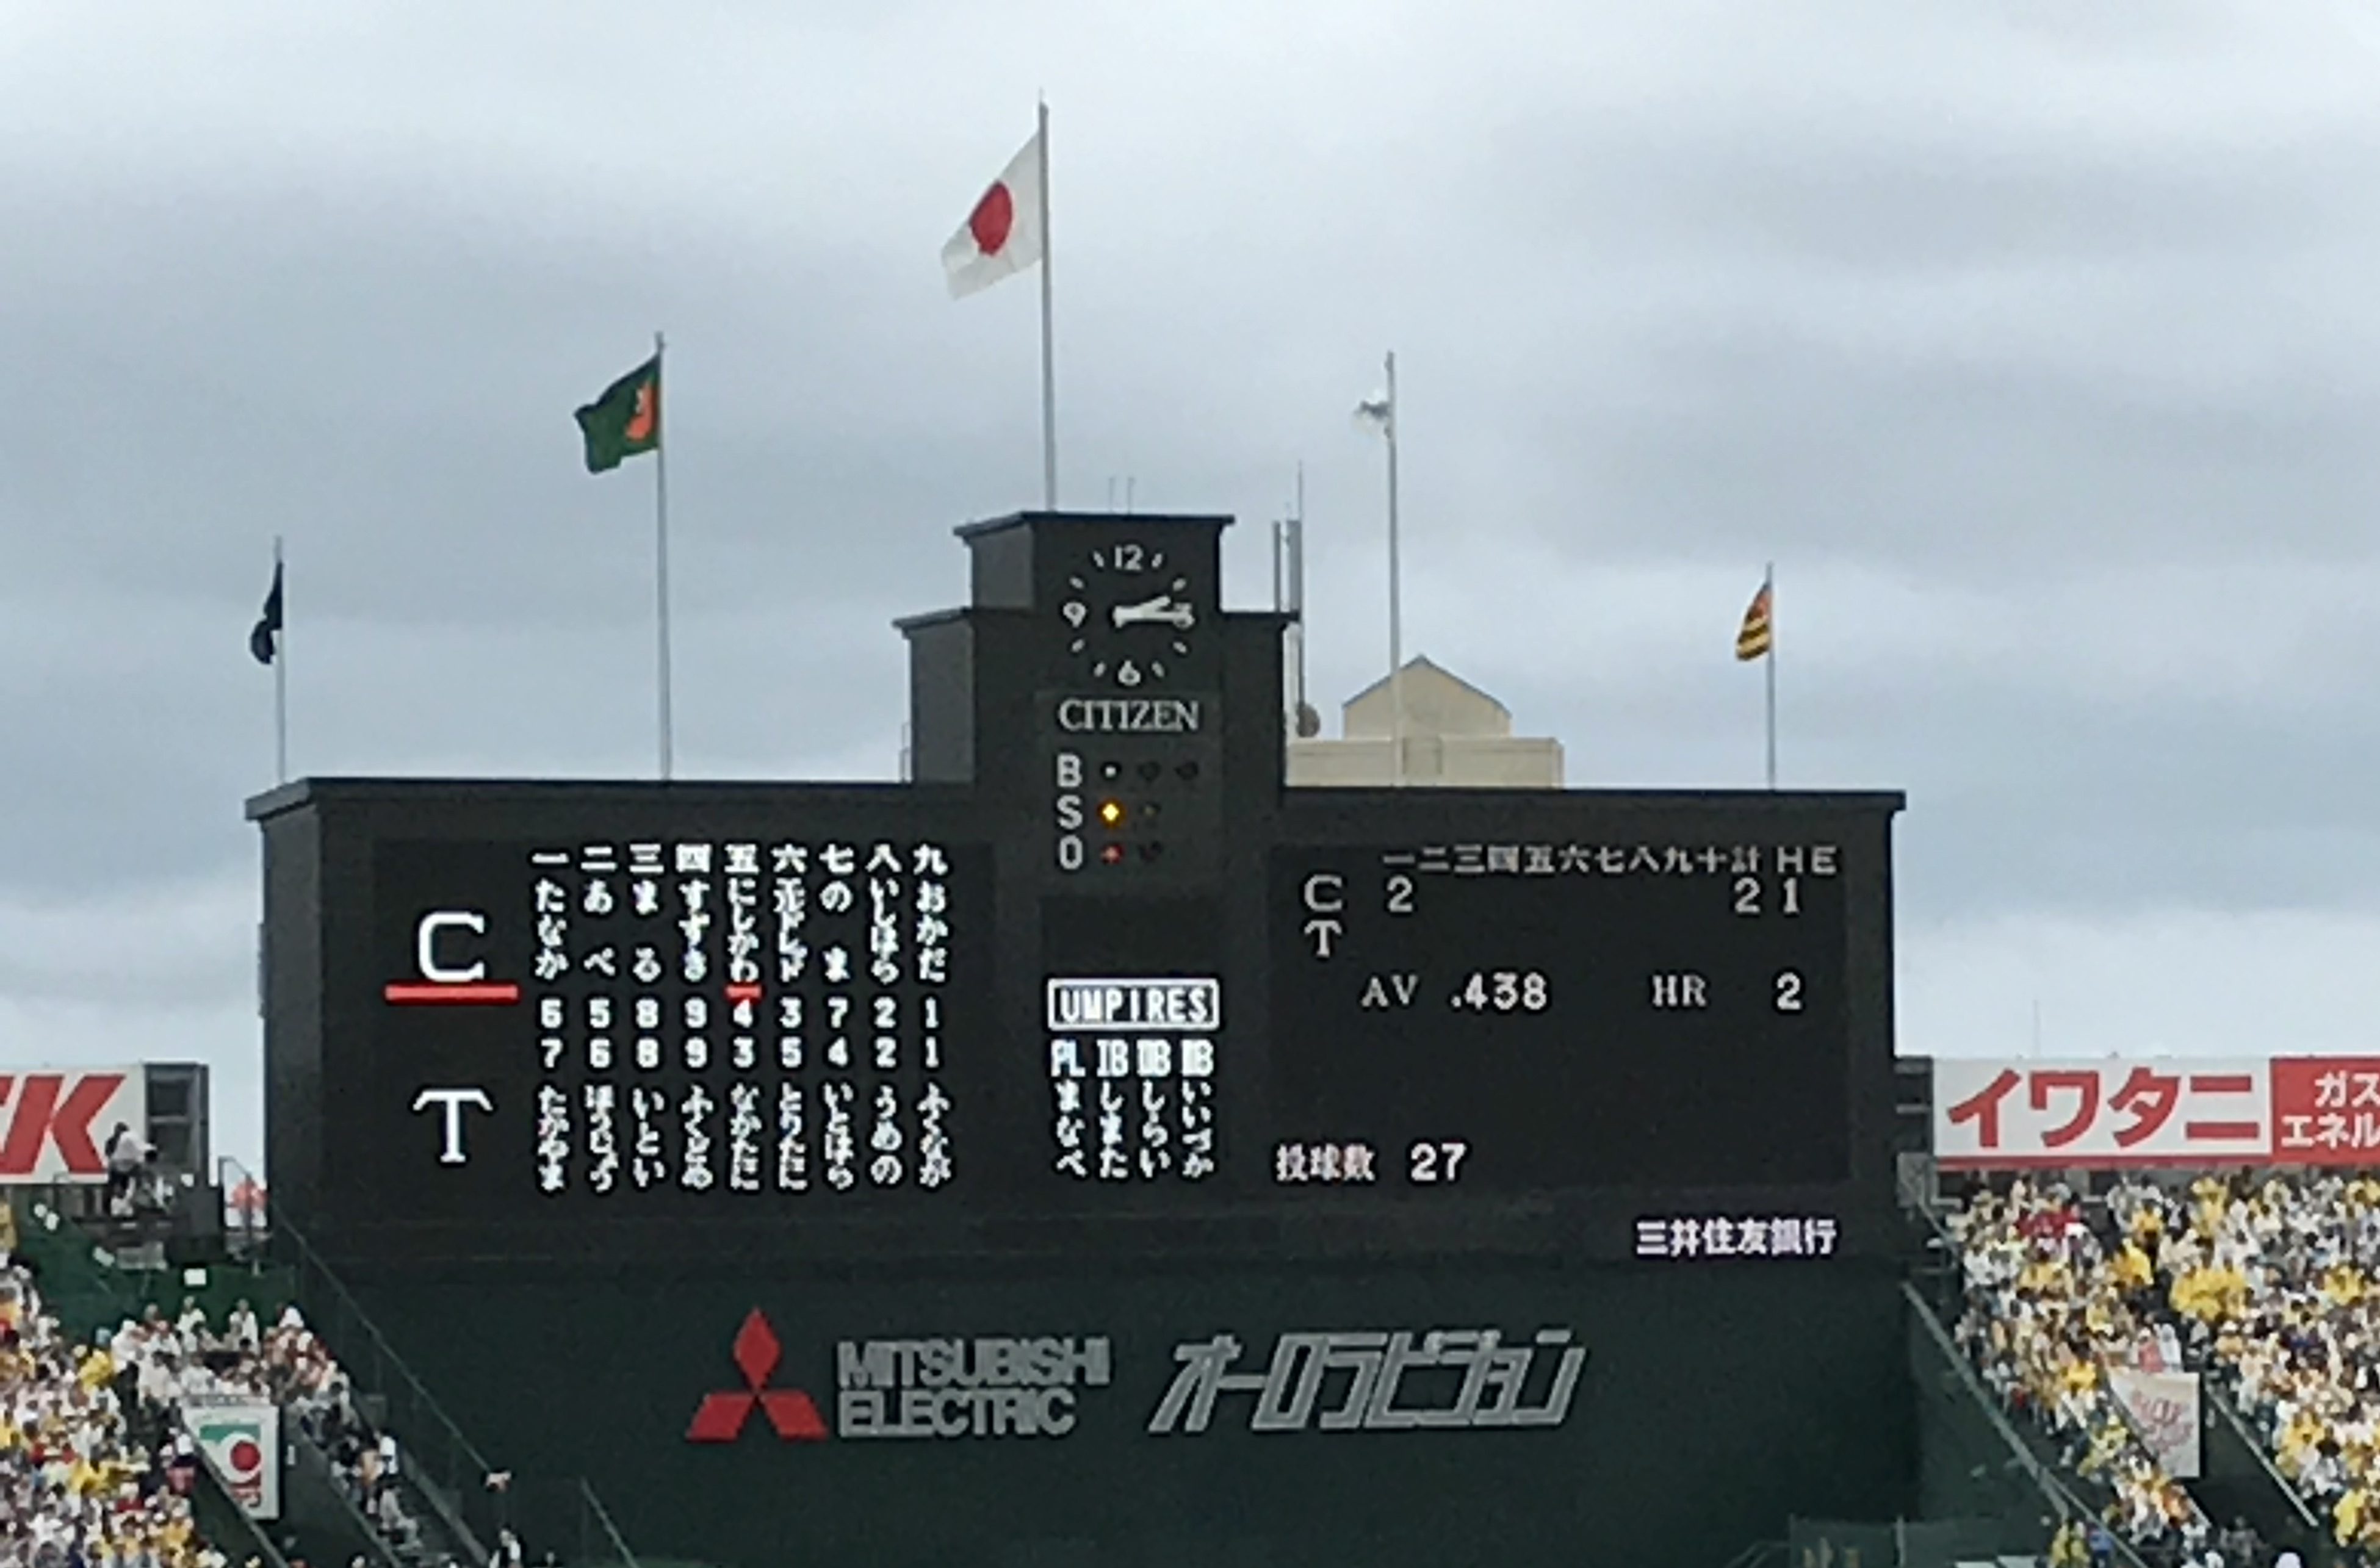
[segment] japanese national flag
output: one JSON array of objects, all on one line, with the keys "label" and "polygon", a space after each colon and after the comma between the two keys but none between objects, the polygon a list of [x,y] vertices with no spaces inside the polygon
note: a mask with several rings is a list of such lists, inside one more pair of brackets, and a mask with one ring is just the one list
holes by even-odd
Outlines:
[{"label": "japanese national flag", "polygon": [[1045,198],[1042,187],[1042,132],[1037,131],[982,196],[941,251],[952,296],[964,297],[1041,260]]}]

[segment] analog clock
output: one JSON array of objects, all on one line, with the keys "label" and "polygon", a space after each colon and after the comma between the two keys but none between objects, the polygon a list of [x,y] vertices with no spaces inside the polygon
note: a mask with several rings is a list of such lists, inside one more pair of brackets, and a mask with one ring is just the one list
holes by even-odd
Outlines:
[{"label": "analog clock", "polygon": [[1123,539],[1088,549],[1065,575],[1059,612],[1065,631],[1067,653],[1087,678],[1128,690],[1165,680],[1191,656],[1203,629],[1193,597],[1191,578],[1182,563],[1169,562],[1167,551],[1137,540]]}]

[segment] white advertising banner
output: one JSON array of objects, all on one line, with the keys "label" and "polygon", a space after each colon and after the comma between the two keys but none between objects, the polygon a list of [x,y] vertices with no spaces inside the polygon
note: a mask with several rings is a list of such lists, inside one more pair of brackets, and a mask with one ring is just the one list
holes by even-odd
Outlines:
[{"label": "white advertising banner", "polygon": [[280,1517],[281,1469],[277,1408],[268,1401],[188,1404],[183,1410],[183,1423],[234,1497],[252,1518],[270,1521]]},{"label": "white advertising banner", "polygon": [[117,1127],[146,1136],[145,1069],[137,1066],[103,1067],[0,1069],[0,1184],[98,1184],[105,1181],[107,1142]]},{"label": "white advertising banner", "polygon": [[2267,1059],[2103,1059],[2073,1061],[1983,1058],[1936,1058],[1933,1064],[1933,1146],[1943,1168],[2103,1168],[2116,1166],[2270,1163],[2273,1150],[2273,1064]]},{"label": "white advertising banner", "polygon": [[2141,1370],[2128,1368],[2111,1368],[2108,1374],[2111,1392],[2128,1414],[2158,1464],[2172,1477],[2184,1481],[2199,1478],[2201,1467],[2201,1418],[2199,1377],[2196,1373]]}]

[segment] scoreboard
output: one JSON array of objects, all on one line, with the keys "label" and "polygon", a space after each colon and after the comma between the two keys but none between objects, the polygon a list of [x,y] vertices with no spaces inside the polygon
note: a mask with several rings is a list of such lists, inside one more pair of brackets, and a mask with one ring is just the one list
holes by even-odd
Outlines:
[{"label": "scoreboard", "polygon": [[1505,1253],[1706,1261],[1714,1253],[1840,1253],[1881,1247],[1889,1205],[1889,828],[1896,795],[1289,789],[1281,781],[1279,616],[1220,610],[1216,520],[1037,514],[965,530],[976,568],[971,607],[909,623],[917,780],[897,786],[309,779],[250,803],[265,838],[269,1171],[276,1205],[328,1251],[431,1259],[783,1256]]},{"label": "scoreboard", "polygon": [[385,841],[375,847],[373,903],[385,973],[370,1059],[386,1074],[372,1101],[404,1110],[404,1118],[370,1116],[360,1130],[383,1141],[370,1168],[399,1173],[432,1145],[443,1179],[407,1183],[448,1215],[500,1212],[522,1191],[581,1217],[635,1205],[699,1213],[711,1203],[750,1196],[932,1194],[960,1179],[958,1127],[969,1119],[987,1043],[985,991],[991,881],[985,855],[929,840],[795,836],[779,830],[696,842],[682,836],[540,841]]},{"label": "scoreboard", "polygon": [[1274,1157],[1282,1182],[1398,1181],[1508,1194],[1638,1184],[1732,1187],[1841,1182],[1850,1176],[1849,1056],[1844,1041],[1845,911],[1837,846],[1771,843],[1632,846],[1541,843],[1274,852],[1274,904],[1305,915],[1273,927],[1271,1037],[1281,1124],[1314,1137],[1283,1140]]}]

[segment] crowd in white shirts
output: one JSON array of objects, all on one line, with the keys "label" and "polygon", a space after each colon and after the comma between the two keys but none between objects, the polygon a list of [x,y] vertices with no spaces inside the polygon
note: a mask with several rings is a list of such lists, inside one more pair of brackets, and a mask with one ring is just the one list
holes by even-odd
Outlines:
[{"label": "crowd in white shirts", "polygon": [[185,1442],[163,1453],[136,1441],[116,1393],[117,1366],[105,1347],[75,1345],[46,1309],[30,1273],[8,1260],[8,1246],[0,1241],[0,1568],[224,1568],[226,1560],[200,1538],[188,1498],[199,1459]]},{"label": "crowd in white shirts", "polygon": [[234,1307],[218,1330],[195,1302],[187,1302],[178,1317],[169,1320],[155,1305],[117,1330],[111,1348],[133,1374],[140,1399],[161,1411],[177,1413],[190,1401],[243,1397],[268,1400],[324,1452],[358,1510],[389,1544],[408,1554],[421,1542],[422,1531],[399,1486],[400,1461],[395,1437],[372,1430],[358,1415],[346,1372],[292,1305],[267,1329],[244,1300]]}]

